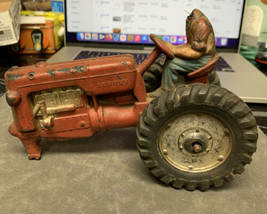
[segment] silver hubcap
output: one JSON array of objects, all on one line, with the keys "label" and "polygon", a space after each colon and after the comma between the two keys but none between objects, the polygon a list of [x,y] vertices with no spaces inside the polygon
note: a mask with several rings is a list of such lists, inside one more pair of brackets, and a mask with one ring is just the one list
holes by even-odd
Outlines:
[{"label": "silver hubcap", "polygon": [[160,152],[166,161],[176,168],[183,171],[197,173],[211,170],[219,166],[226,160],[230,153],[232,148],[232,139],[229,128],[218,118],[208,114],[200,113],[195,114],[186,114],[177,117],[165,126],[160,133],[159,144]]}]

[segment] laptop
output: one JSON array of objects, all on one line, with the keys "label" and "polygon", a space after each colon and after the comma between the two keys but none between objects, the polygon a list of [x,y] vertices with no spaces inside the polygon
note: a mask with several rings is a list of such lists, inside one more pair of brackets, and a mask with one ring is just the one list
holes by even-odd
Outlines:
[{"label": "laptop", "polygon": [[238,53],[242,19],[245,6],[245,0],[223,0],[219,1],[201,0],[169,0],[171,1],[161,0],[157,1],[151,0],[137,0],[133,1],[125,0],[81,0],[77,1],[69,0],[65,0],[65,46],[49,59],[48,63],[109,55],[129,53],[134,54],[140,64],[154,47],[153,43],[149,38],[149,34],[153,33],[165,40],[177,45],[182,44],[186,42],[185,31],[185,21],[189,13],[195,8],[199,8],[209,19],[213,26],[216,37],[216,43],[217,51],[221,57],[217,66],[216,70],[223,86],[243,99],[246,103],[267,103],[267,77]]}]

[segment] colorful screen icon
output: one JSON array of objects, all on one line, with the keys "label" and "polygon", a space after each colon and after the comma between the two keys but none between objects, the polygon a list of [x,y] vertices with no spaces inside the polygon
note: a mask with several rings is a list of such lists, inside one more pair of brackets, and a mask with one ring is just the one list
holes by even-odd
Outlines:
[{"label": "colorful screen icon", "polygon": [[179,44],[183,44],[185,41],[185,37],[183,36],[179,36],[177,42]]},{"label": "colorful screen icon", "polygon": [[170,38],[170,42],[174,44],[177,42],[177,37],[175,36],[171,36]]},{"label": "colorful screen icon", "polygon": [[146,35],[142,35],[141,37],[141,41],[144,42],[148,42],[148,36]]},{"label": "colorful screen icon", "polygon": [[113,40],[115,41],[119,41],[120,35],[118,34],[113,34]]},{"label": "colorful screen icon", "polygon": [[91,34],[89,33],[85,33],[85,40],[91,40]]},{"label": "colorful screen icon", "polygon": [[92,40],[98,40],[98,34],[97,33],[93,33],[92,36]]},{"label": "colorful screen icon", "polygon": [[121,34],[123,35],[120,35],[120,41],[126,41],[126,39],[127,39],[125,34]]},{"label": "colorful screen icon", "polygon": [[228,42],[229,41],[225,38],[221,38],[221,42],[220,40],[221,46],[226,46]]},{"label": "colorful screen icon", "polygon": [[141,40],[141,36],[139,35],[135,35],[134,38],[135,43],[136,42],[140,42]]},{"label": "colorful screen icon", "polygon": [[128,35],[128,41],[133,41],[134,39],[133,35]]},{"label": "colorful screen icon", "polygon": [[164,36],[163,35],[162,40],[169,42],[169,36]]},{"label": "colorful screen icon", "polygon": [[99,34],[99,39],[101,40],[105,40],[105,35],[103,34]]},{"label": "colorful screen icon", "polygon": [[112,34],[107,34],[106,36],[106,40],[109,41],[113,40],[112,39]]},{"label": "colorful screen icon", "polygon": [[78,34],[77,32],[77,39],[80,40],[84,40],[84,33],[79,32]]}]

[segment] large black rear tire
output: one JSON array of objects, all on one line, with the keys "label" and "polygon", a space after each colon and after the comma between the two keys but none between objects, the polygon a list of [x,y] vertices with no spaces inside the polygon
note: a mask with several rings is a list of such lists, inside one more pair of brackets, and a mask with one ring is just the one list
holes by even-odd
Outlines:
[{"label": "large black rear tire", "polygon": [[174,90],[167,91],[150,103],[141,115],[137,129],[137,147],[143,161],[152,174],[156,176],[161,181],[178,189],[183,187],[188,190],[193,190],[197,188],[201,190],[206,190],[211,186],[219,187],[224,183],[232,180],[235,174],[241,174],[244,170],[244,166],[250,163],[252,154],[256,151],[256,144],[258,136],[256,122],[248,106],[237,96],[225,89],[214,85],[194,84],[178,87]]}]

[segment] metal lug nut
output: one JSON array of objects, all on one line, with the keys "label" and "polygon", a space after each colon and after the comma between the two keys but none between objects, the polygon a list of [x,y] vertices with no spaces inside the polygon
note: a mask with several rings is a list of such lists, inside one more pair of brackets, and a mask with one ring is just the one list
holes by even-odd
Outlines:
[{"label": "metal lug nut", "polygon": [[228,129],[225,129],[224,132],[225,134],[229,134],[230,133]]},{"label": "metal lug nut", "polygon": [[164,155],[168,155],[168,151],[165,149],[163,149],[163,153]]},{"label": "metal lug nut", "polygon": [[193,170],[194,167],[191,165],[190,166],[189,164],[188,169]]},{"label": "metal lug nut", "polygon": [[218,156],[218,160],[220,161],[223,161],[224,160],[224,156],[223,155],[219,155],[221,156]]}]

